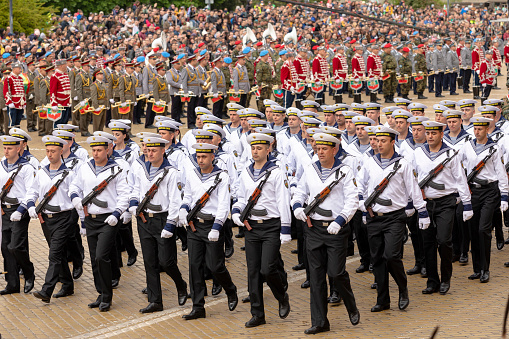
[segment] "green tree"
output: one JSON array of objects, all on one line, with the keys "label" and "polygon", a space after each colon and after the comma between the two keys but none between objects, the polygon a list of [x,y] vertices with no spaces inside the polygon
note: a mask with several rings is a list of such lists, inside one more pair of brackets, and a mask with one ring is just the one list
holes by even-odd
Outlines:
[{"label": "green tree", "polygon": [[126,8],[131,6],[134,1],[128,0],[91,0],[87,1],[77,0],[43,0],[47,5],[58,9],[58,14],[65,8],[69,9],[73,13],[79,9],[83,11],[84,15],[89,15],[89,13],[98,13],[99,11],[103,11],[106,13],[110,13],[113,9],[117,5],[122,8]]},{"label": "green tree", "polygon": [[[37,28],[43,30],[51,25],[50,15],[47,15],[55,11],[54,10],[53,6],[47,6],[43,0],[13,0],[13,28],[15,32],[23,32],[30,35]],[[0,0],[0,27],[9,27],[9,0]]]}]

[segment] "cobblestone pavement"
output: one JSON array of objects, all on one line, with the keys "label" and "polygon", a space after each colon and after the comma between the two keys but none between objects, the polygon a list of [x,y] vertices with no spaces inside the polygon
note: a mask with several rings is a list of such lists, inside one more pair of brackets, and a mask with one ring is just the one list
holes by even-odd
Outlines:
[{"label": "cobblestone pavement", "polygon": [[[297,256],[289,252],[296,247],[296,240],[282,247],[282,254],[289,280],[289,292],[292,311],[287,319],[282,320],[278,318],[277,302],[266,289],[266,325],[253,329],[246,329],[243,324],[250,318],[249,305],[240,303],[234,312],[228,312],[225,293],[206,298],[207,319],[185,321],[180,317],[191,310],[191,300],[183,307],[178,306],[175,286],[168,276],[162,275],[164,311],[148,315],[142,315],[137,311],[147,305],[146,296],[140,292],[145,285],[145,277],[139,241],[134,227],[135,243],[140,253],[137,263],[131,267],[123,267],[120,285],[114,292],[112,310],[104,313],[88,308],[87,304],[95,300],[97,295],[94,289],[89,256],[85,239],[86,256],[83,276],[75,282],[75,295],[60,299],[52,299],[50,304],[44,304],[31,295],[23,293],[0,297],[0,333],[2,338],[113,337],[123,338],[172,337],[204,338],[211,337],[304,337],[303,331],[310,326],[309,290],[301,289],[300,285],[304,279],[304,271],[292,271],[291,267],[297,263]],[[496,338],[501,335],[503,314],[507,298],[509,282],[509,268],[504,267],[504,262],[509,260],[509,249],[498,250],[492,246],[491,279],[488,285],[466,279],[472,272],[471,262],[466,266],[460,266],[455,262],[450,292],[446,296],[437,295],[423,296],[421,292],[427,281],[419,276],[409,276],[410,305],[406,311],[397,310],[397,287],[391,279],[391,291],[393,301],[391,310],[379,313],[371,313],[370,308],[376,303],[376,291],[369,289],[374,277],[369,273],[357,274],[355,270],[359,264],[358,255],[349,258],[347,266],[361,316],[361,323],[355,327],[350,324],[346,310],[343,305],[329,308],[329,318],[332,330],[324,336],[352,338],[428,338],[436,325],[440,326],[437,338]],[[30,225],[29,235],[31,258],[36,268],[36,291],[42,286],[47,264],[48,248],[38,221],[33,220]],[[247,295],[246,269],[244,254],[240,249],[244,239],[235,239],[235,255],[226,262],[239,291],[239,299]],[[31,151],[41,160],[44,156],[44,151],[37,133],[32,133]],[[413,251],[409,241],[405,247],[404,265],[406,270],[413,266]],[[178,256],[180,268],[187,280],[188,272],[187,253],[181,252],[179,247]],[[420,101],[430,107],[425,111],[433,119],[432,105],[439,101],[431,98]],[[500,98],[508,93],[504,90],[492,91],[492,98]],[[457,100],[468,96],[461,95],[448,98]],[[134,126],[134,133],[142,129]],[[79,143],[83,142],[85,138],[78,137]],[[209,294],[212,284],[208,281]],[[124,253],[124,263],[128,260]]]}]

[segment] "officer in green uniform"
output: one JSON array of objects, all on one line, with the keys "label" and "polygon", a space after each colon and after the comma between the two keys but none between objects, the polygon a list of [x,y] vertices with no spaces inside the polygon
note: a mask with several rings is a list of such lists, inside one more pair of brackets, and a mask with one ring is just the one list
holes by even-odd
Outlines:
[{"label": "officer in green uniform", "polygon": [[[417,76],[425,75],[427,71],[426,59],[424,55],[424,45],[419,44],[414,57],[414,65]],[[428,99],[423,94],[426,87],[426,75],[423,79],[416,82],[416,91],[418,95],[418,99]]]},{"label": "officer in green uniform", "polygon": [[383,76],[389,75],[391,76],[383,81],[383,94],[385,99],[385,103],[394,103],[394,94],[396,91],[397,84],[396,77],[396,71],[397,65],[396,60],[391,53],[392,45],[388,43],[383,46],[382,65]]},{"label": "officer in green uniform", "polygon": [[410,61],[409,54],[410,50],[408,47],[404,47],[402,51],[402,56],[400,60],[400,66],[399,70],[400,72],[400,76],[405,77],[407,77],[407,83],[402,83],[400,87],[401,89],[401,94],[404,99],[409,99],[408,94],[411,88],[412,80],[411,76],[412,72],[412,62]]},{"label": "officer in green uniform", "polygon": [[[263,103],[265,99],[270,99],[271,93],[271,86],[273,79],[272,70],[270,65],[268,61],[269,56],[268,51],[264,50],[260,52],[260,59],[256,66],[256,80],[258,85],[260,89],[260,96],[257,102],[257,106],[259,111],[265,114],[265,107],[264,103]],[[277,75],[281,73],[276,72]],[[262,86],[267,86],[263,88]]]},{"label": "officer in green uniform", "polygon": [[[246,55],[245,56],[245,65],[247,69],[247,73],[250,85],[250,88],[252,88],[256,85],[254,84],[255,80],[255,76],[254,78],[255,70],[254,63],[253,63],[251,51],[251,47],[247,47],[242,50],[242,54]],[[247,97],[246,106],[247,107],[251,106],[250,105],[252,93],[248,93]]]},{"label": "officer in green uniform", "polygon": [[[221,71],[223,72],[225,78],[226,90],[227,92],[231,89],[232,85],[231,80],[230,65],[232,62],[232,58],[228,57],[225,57],[223,61],[223,67],[221,67]],[[228,117],[227,112],[227,104],[229,103],[229,99],[228,95],[225,95],[223,111],[223,116]]]}]

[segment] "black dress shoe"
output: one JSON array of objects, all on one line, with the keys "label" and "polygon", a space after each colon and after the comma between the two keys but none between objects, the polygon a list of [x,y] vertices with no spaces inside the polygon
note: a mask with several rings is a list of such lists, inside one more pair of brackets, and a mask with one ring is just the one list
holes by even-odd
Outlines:
[{"label": "black dress shoe", "polygon": [[76,280],[80,278],[83,273],[83,267],[81,266],[73,268],[73,270],[72,275],[74,280]]},{"label": "black dress shoe", "polygon": [[213,283],[212,288],[212,295],[215,296],[221,293],[222,291],[222,286],[218,284]]},{"label": "black dress shoe", "polygon": [[429,99],[423,95],[419,94],[418,97],[419,100],[423,99],[421,100]]},{"label": "black dress shoe", "polygon": [[340,297],[338,292],[336,291],[332,291],[331,295],[327,298],[329,304],[339,304],[341,301],[341,297]]},{"label": "black dress shoe", "polygon": [[317,326],[312,326],[304,331],[305,334],[315,334],[323,332],[327,332],[330,331],[330,326],[323,326],[325,327]]},{"label": "black dress shoe", "polygon": [[426,287],[423,291],[422,289],[422,294],[432,294],[438,292],[438,288],[433,287],[430,286]]},{"label": "black dress shoe", "polygon": [[497,241],[496,246],[498,250],[502,250],[504,246],[505,242],[503,241]]},{"label": "black dress shoe", "polygon": [[228,300],[228,307],[230,311],[234,311],[238,304],[238,296],[236,292],[227,296]]},{"label": "black dress shoe", "polygon": [[37,291],[33,293],[34,297],[35,297],[41,300],[45,303],[49,303],[50,301],[50,297],[45,294],[41,291]]},{"label": "black dress shoe", "polygon": [[241,246],[240,249],[241,251],[245,251],[245,246]]},{"label": "black dress shoe", "polygon": [[470,280],[480,279],[481,275],[481,273],[474,273],[467,278]]},{"label": "black dress shoe", "polygon": [[358,324],[360,320],[360,314],[358,309],[354,311],[356,312],[349,313],[349,317],[351,322],[354,326]]},{"label": "black dress shoe", "polygon": [[505,262],[504,265],[505,267],[509,267],[509,262]]},{"label": "black dress shoe", "polygon": [[239,233],[235,235],[235,238],[244,238],[244,234]]},{"label": "black dress shoe", "polygon": [[81,134],[82,137],[88,137],[92,135],[88,132],[84,132],[82,133]]},{"label": "black dress shoe", "polygon": [[188,298],[187,288],[187,284],[186,287],[186,288],[182,290],[178,290],[178,300],[179,306],[184,306]]},{"label": "black dress shoe", "polygon": [[459,261],[459,262],[461,265],[465,265],[468,264],[468,254],[461,254]]},{"label": "black dress shoe", "polygon": [[295,249],[290,252],[293,254],[298,254],[298,250],[296,249]]},{"label": "black dress shoe", "polygon": [[390,303],[389,303],[381,305],[377,304],[371,308],[371,312],[379,312],[390,309]]},{"label": "black dress shoe", "polygon": [[181,317],[185,320],[192,320],[200,318],[206,318],[206,314],[205,309],[196,310],[194,309],[188,314]]},{"label": "black dress shoe", "polygon": [[459,94],[455,92],[451,92],[453,93],[450,93],[450,95],[459,95]]},{"label": "black dress shoe", "polygon": [[353,256],[355,252],[354,251],[354,247],[349,247],[347,250],[347,257],[352,256]]},{"label": "black dress shoe", "polygon": [[163,304],[161,303],[149,303],[149,305],[148,306],[144,308],[139,310],[140,313],[151,313],[156,312],[163,311]]},{"label": "black dress shoe", "polygon": [[231,258],[233,256],[234,252],[234,248],[233,246],[231,247],[227,247],[225,250],[225,258]]},{"label": "black dress shoe", "polygon": [[286,292],[283,301],[280,301],[279,304],[279,315],[281,319],[284,319],[289,315],[290,311],[289,296]]},{"label": "black dress shoe", "polygon": [[95,308],[99,307],[99,306],[101,303],[101,296],[98,296],[98,297],[95,302],[88,304],[88,307],[91,308]]},{"label": "black dress shoe", "polygon": [[427,272],[425,267],[422,267],[421,270],[421,276],[422,278],[426,278],[427,276]]},{"label": "black dress shoe", "polygon": [[34,284],[35,276],[30,277],[32,278],[26,279],[25,280],[24,289],[24,293],[29,293],[34,288]]},{"label": "black dress shoe", "polygon": [[434,96],[438,98],[445,97],[443,95],[439,94],[440,95],[436,95]]},{"label": "black dress shoe", "polygon": [[310,282],[311,281],[307,280],[305,281],[301,284],[301,288],[305,289],[310,287]]},{"label": "black dress shoe", "polygon": [[99,311],[101,312],[105,312],[109,311],[110,307],[111,307],[111,303],[105,302],[101,302],[99,306]]},{"label": "black dress shoe", "polygon": [[360,264],[360,266],[356,269],[356,273],[361,273],[365,272],[369,270],[369,266],[363,265],[365,264]]},{"label": "black dress shoe", "polygon": [[182,244],[181,249],[183,252],[187,251],[188,247],[187,242],[186,244]]},{"label": "black dress shoe", "polygon": [[409,304],[408,288],[404,290],[399,292],[399,301],[398,306],[400,310],[403,310],[407,308]]},{"label": "black dress shoe", "polygon": [[256,327],[261,325],[266,324],[265,318],[257,317],[258,316],[253,316],[249,321],[245,323],[245,327],[248,328]]},{"label": "black dress shoe", "polygon": [[249,295],[241,300],[243,301],[241,302],[246,303],[250,303],[250,297]]},{"label": "black dress shoe", "polygon": [[444,295],[449,291],[450,287],[450,282],[443,282],[440,284],[440,288],[439,291],[441,295]]},{"label": "black dress shoe", "polygon": [[481,274],[480,281],[481,283],[485,283],[489,282],[489,277],[490,279],[489,274],[490,274],[489,271],[483,271]]},{"label": "black dress shoe", "polygon": [[138,252],[137,252],[133,255],[128,257],[127,266],[131,266],[135,264],[137,260],[137,258]]},{"label": "black dress shoe", "polygon": [[113,279],[112,282],[112,288],[117,288],[119,284],[119,279]]},{"label": "black dress shoe", "polygon": [[435,91],[433,90],[429,90],[429,93],[435,93]]},{"label": "black dress shoe", "polygon": [[372,284],[371,285],[371,289],[377,289],[377,283],[376,282]]},{"label": "black dress shoe", "polygon": [[460,257],[460,256],[459,254],[455,254],[454,256],[453,254],[452,261],[453,263],[459,261]]},{"label": "black dress shoe", "polygon": [[74,294],[74,290],[73,289],[69,289],[65,290],[62,288],[60,291],[53,295],[54,298],[60,298],[70,296]]},{"label": "black dress shoe", "polygon": [[19,290],[9,289],[5,288],[7,289],[4,289],[0,291],[0,295],[5,295],[17,293],[21,292]]},{"label": "black dress shoe", "polygon": [[142,289],[141,292],[144,294],[148,294],[147,287],[146,287]]},{"label": "black dress shoe", "polygon": [[304,263],[300,263],[292,267],[292,270],[296,270],[296,271],[305,269],[305,267]]},{"label": "black dress shoe", "polygon": [[469,90],[464,90],[463,93],[473,93]]}]

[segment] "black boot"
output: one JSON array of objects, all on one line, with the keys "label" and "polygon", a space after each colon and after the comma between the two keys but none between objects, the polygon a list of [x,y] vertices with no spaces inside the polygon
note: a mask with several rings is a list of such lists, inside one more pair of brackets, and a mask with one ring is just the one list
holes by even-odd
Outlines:
[{"label": "black boot", "polygon": [[420,93],[418,93],[418,99],[421,99],[424,100],[428,98],[424,96],[422,92]]}]

